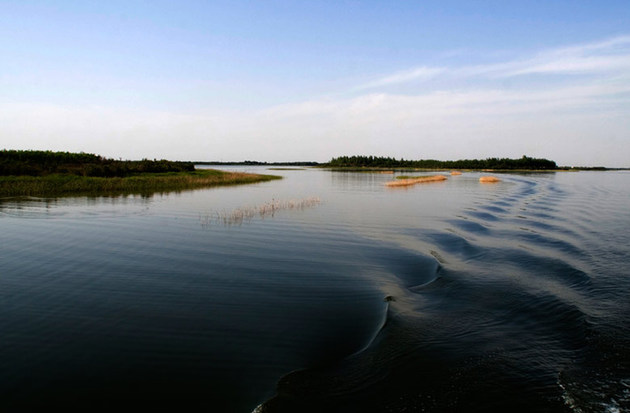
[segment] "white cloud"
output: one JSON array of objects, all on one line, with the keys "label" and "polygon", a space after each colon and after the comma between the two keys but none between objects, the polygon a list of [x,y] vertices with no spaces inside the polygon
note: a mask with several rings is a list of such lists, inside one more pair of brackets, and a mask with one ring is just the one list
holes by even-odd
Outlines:
[{"label": "white cloud", "polygon": [[621,36],[602,41],[543,51],[533,56],[497,63],[450,67],[432,67],[422,66],[418,68],[396,72],[359,87],[361,89],[385,87],[397,84],[430,80],[439,76],[447,76],[453,78],[472,78],[477,77],[502,78],[533,74],[543,75],[548,74],[582,74],[605,73],[627,73],[630,69],[630,36]]},{"label": "white cloud", "polygon": [[[48,149],[92,152],[115,158],[159,158],[205,160],[238,160],[251,159],[271,161],[310,160],[324,161],[341,154],[369,154],[413,158],[451,159],[496,156],[519,157],[524,154],[550,158],[561,164],[629,166],[627,156],[630,150],[630,77],[624,69],[630,40],[625,37],[602,42],[545,52],[531,59],[486,66],[432,70],[426,67],[381,78],[380,85],[392,85],[433,76],[485,76],[485,82],[470,82],[457,89],[434,87],[432,91],[417,94],[365,93],[352,97],[309,100],[258,110],[188,114],[96,107],[65,107],[37,104],[0,104],[0,146],[8,148]],[[528,83],[522,87],[504,88],[501,79],[526,73],[565,73],[578,68],[603,76],[580,77],[574,81]]]},{"label": "white cloud", "polygon": [[623,36],[603,41],[543,52],[531,59],[513,63],[511,68],[508,68],[504,74],[506,76],[515,76],[525,74],[580,74],[630,71],[630,36]]}]

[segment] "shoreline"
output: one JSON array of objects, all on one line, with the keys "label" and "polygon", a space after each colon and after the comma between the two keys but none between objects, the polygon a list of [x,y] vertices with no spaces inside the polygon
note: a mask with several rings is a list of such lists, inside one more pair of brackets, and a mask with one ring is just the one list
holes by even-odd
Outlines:
[{"label": "shoreline", "polygon": [[28,176],[24,175],[0,176],[0,197],[15,197],[24,196],[47,197],[92,195],[101,196],[105,195],[150,194],[161,192],[173,192],[221,186],[237,185],[264,182],[282,178],[281,176],[238,172],[229,172],[210,169],[204,169],[186,172],[152,173],[141,174],[125,177],[89,177],[67,174],[56,174],[41,176]]}]

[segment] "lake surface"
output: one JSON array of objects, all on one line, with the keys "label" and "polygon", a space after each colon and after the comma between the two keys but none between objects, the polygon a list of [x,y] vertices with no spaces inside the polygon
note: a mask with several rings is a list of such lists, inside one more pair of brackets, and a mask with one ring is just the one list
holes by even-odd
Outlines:
[{"label": "lake surface", "polygon": [[479,184],[479,172],[449,177],[448,181],[403,188],[384,187],[393,175],[306,170],[274,171],[252,167],[245,170],[284,175],[283,180],[251,185],[155,195],[151,197],[31,199],[4,199],[0,204],[0,411],[60,406],[67,409],[183,407],[191,411],[246,412],[590,411],[617,412],[630,410],[630,172],[592,172],[500,175],[500,184]]}]

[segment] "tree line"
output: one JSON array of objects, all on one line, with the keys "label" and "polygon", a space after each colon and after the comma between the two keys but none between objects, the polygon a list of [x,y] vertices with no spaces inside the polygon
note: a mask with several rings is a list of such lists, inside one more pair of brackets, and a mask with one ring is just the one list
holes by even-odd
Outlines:
[{"label": "tree line", "polygon": [[320,164],[314,161],[304,161],[282,162],[274,162],[258,161],[246,160],[244,161],[195,161],[194,164],[199,165],[235,165],[258,166],[319,166]]},{"label": "tree line", "polygon": [[193,162],[183,162],[163,160],[151,160],[145,159],[138,161],[127,161],[110,159],[90,153],[82,153],[24,150],[0,150],[0,176],[18,175],[41,176],[56,174],[66,174],[95,177],[124,177],[144,173],[155,173],[191,171],[195,170]]},{"label": "tree line", "polygon": [[325,166],[331,167],[404,168],[437,169],[486,169],[509,170],[556,170],[557,166],[555,161],[545,159],[523,156],[517,159],[501,158],[473,159],[468,159],[452,161],[426,160],[406,160],[402,158],[398,160],[391,157],[359,156],[341,156],[332,159]]}]

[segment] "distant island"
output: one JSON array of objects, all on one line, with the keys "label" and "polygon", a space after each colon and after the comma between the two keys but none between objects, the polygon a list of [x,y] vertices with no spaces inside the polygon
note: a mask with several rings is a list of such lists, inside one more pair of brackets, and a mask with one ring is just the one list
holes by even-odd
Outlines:
[{"label": "distant island", "polygon": [[332,159],[328,162],[322,163],[311,161],[275,162],[253,161],[249,160],[232,162],[216,161],[198,161],[193,163],[199,165],[233,165],[256,166],[290,166],[294,167],[305,166],[331,168],[400,168],[433,169],[461,169],[480,170],[484,169],[503,170],[558,170],[556,162],[545,159],[532,158],[525,156],[518,159],[496,158],[450,161],[428,160],[400,160],[390,157],[364,156],[341,156]]},{"label": "distant island", "polygon": [[298,167],[303,166],[320,166],[320,163],[315,161],[301,161],[279,162],[274,162],[256,161],[247,160],[243,161],[236,161],[232,162],[220,161],[195,161],[191,163],[198,165],[234,165],[257,166],[294,166]]},{"label": "distant island", "polygon": [[109,159],[95,154],[45,151],[15,150],[0,150],[0,196],[45,196],[80,195],[148,194],[158,192],[179,191],[214,186],[252,183],[282,178],[278,176],[220,171],[209,169],[195,169],[195,163],[163,160],[150,160],[146,159],[135,161]]},{"label": "distant island", "polygon": [[321,166],[335,168],[406,168],[429,169],[458,169],[481,170],[525,170],[550,171],[559,169],[555,161],[544,159],[523,156],[517,159],[501,158],[489,158],[481,160],[476,159],[451,161],[427,160],[407,160],[388,157],[362,156],[340,156]]},{"label": "distant island", "polygon": [[628,168],[609,168],[602,166],[559,166],[552,160],[523,156],[517,159],[503,158],[470,159],[451,161],[443,161],[430,159],[426,160],[413,160],[397,159],[390,157],[368,156],[360,155],[356,156],[341,156],[333,158],[328,162],[306,161],[294,161],[272,162],[248,160],[240,161],[193,161],[194,165],[217,165],[291,167],[313,167],[328,168],[349,171],[355,169],[360,170],[375,169],[415,169],[438,170],[458,169],[471,170],[518,171],[558,171],[563,170],[580,171],[595,171],[628,170]]}]

